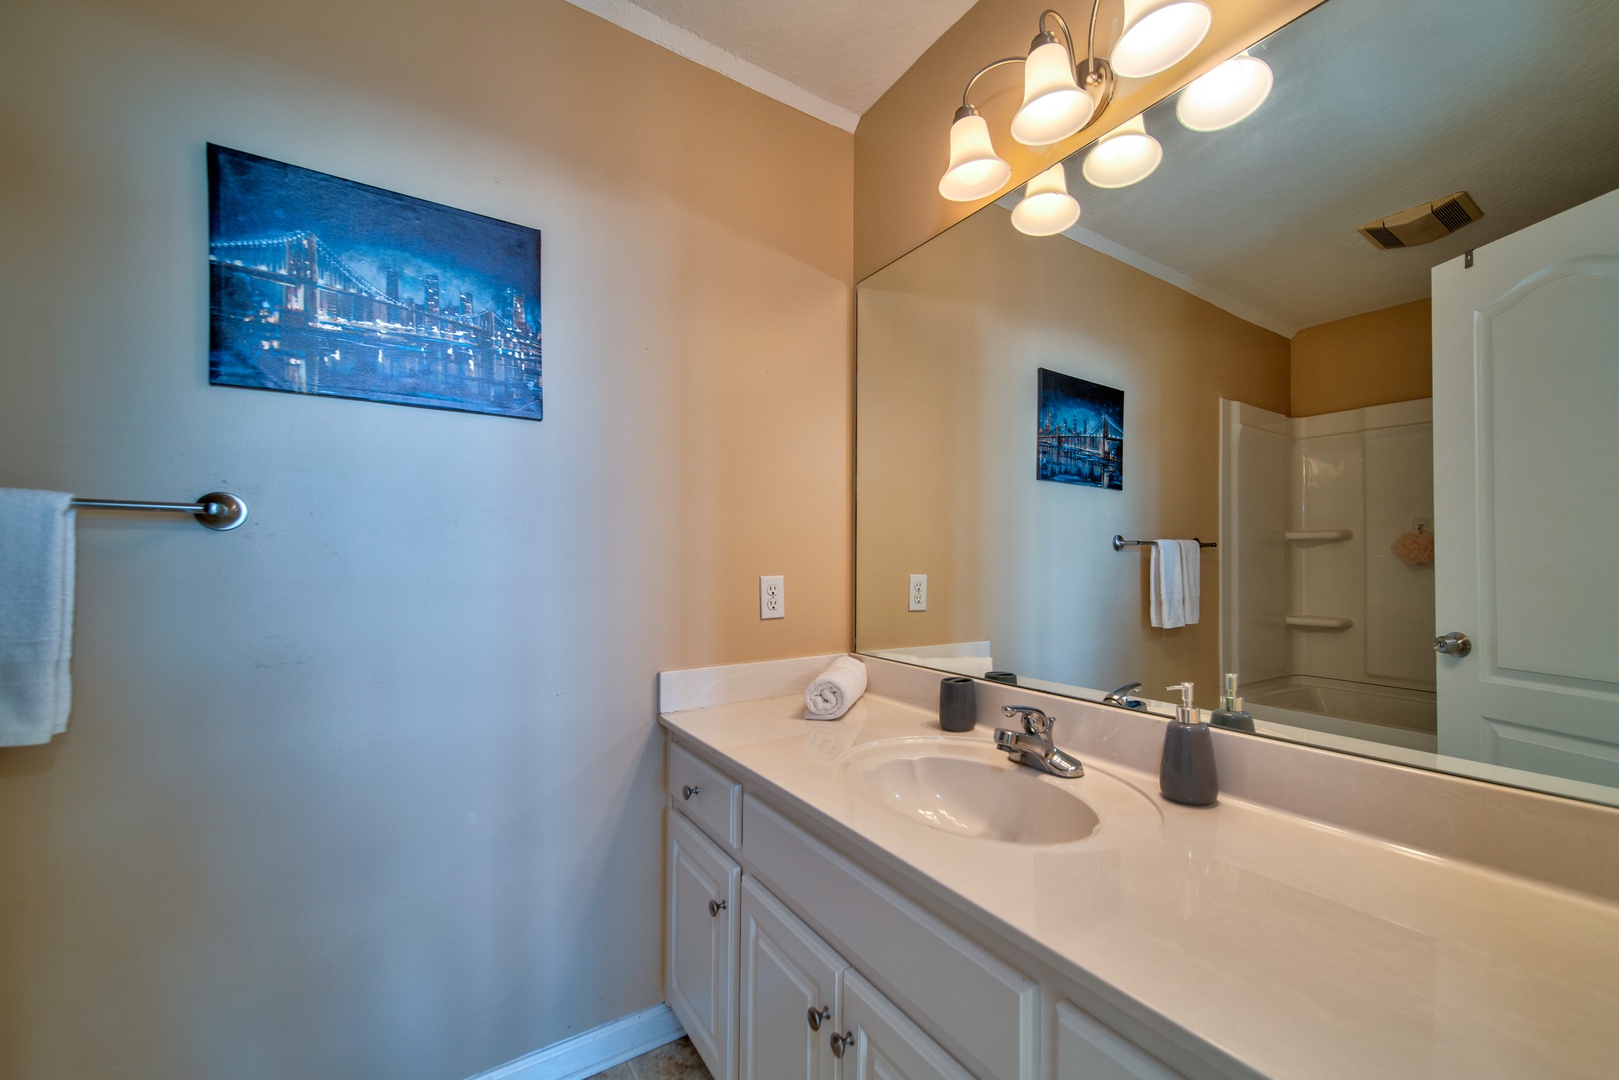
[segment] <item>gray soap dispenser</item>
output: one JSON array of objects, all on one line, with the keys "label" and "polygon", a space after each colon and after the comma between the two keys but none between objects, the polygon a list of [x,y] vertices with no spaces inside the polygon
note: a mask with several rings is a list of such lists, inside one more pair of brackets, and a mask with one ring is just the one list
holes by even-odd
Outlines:
[{"label": "gray soap dispenser", "polygon": [[1220,707],[1212,712],[1209,722],[1214,726],[1252,733],[1256,730],[1253,719],[1243,708],[1243,700],[1238,694],[1238,676],[1234,673],[1226,673],[1224,679]]},{"label": "gray soap dispenser", "polygon": [[1182,701],[1166,732],[1160,767],[1160,789],[1163,796],[1170,801],[1193,806],[1208,806],[1217,802],[1218,784],[1212,738],[1208,725],[1200,722],[1193,701],[1193,682],[1183,682],[1166,688],[1181,691]]}]

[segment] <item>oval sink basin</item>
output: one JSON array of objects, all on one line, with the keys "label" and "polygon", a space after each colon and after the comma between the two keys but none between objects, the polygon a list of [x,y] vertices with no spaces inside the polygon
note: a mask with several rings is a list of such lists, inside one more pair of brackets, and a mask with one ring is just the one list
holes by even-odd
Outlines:
[{"label": "oval sink basin", "polygon": [[989,742],[934,738],[884,740],[852,750],[841,767],[843,783],[855,795],[945,833],[1003,842],[1038,845],[1068,844],[1092,838],[1104,831],[1135,834],[1155,831],[1162,820],[1155,805],[1132,786],[1087,766],[1085,777],[1068,780],[1048,776],[1012,761]]}]

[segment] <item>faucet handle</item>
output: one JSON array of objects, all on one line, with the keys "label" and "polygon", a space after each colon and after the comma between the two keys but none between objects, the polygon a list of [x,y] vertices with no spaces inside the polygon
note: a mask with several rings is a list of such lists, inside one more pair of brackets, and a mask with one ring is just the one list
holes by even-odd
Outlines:
[{"label": "faucet handle", "polygon": [[1007,705],[1003,707],[1003,713],[1008,716],[1019,716],[1027,734],[1044,737],[1050,733],[1053,723],[1052,718],[1036,707]]}]

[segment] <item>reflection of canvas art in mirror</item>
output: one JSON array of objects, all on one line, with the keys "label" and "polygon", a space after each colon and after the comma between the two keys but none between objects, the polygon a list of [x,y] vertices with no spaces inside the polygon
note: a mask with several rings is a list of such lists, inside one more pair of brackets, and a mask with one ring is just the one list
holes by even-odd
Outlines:
[{"label": "reflection of canvas art in mirror", "polygon": [[1043,368],[1038,370],[1038,480],[1100,487],[1122,491],[1123,449],[1123,391]]}]

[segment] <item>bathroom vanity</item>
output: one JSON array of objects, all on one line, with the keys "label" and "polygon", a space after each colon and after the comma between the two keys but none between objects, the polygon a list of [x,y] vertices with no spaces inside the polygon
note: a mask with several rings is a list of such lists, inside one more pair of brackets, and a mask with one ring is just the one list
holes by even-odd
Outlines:
[{"label": "bathroom vanity", "polygon": [[[1217,807],[1196,810],[1161,800],[1152,770],[1164,725],[1158,718],[982,683],[978,728],[962,735],[942,732],[927,698],[937,674],[869,658],[873,689],[840,722],[805,722],[797,693],[668,711],[666,996],[718,1080],[881,1077],[1007,1080],[1203,1077],[1612,1077],[1619,1069],[1619,915],[1605,871],[1552,884],[1525,876],[1525,866],[1482,865],[1455,857],[1433,829],[1494,829],[1495,823],[1568,814],[1569,859],[1612,847],[1619,819],[1611,810],[1216,732],[1226,788]],[[1057,718],[1056,743],[1083,759],[1086,776],[1069,782],[1009,762],[990,742],[1001,705],[1036,704]],[[1361,819],[1315,820],[1295,812],[1304,789],[1331,785],[1333,768],[1383,771],[1379,805]],[[1501,826],[1496,861],[1529,860],[1532,844]]]}]

